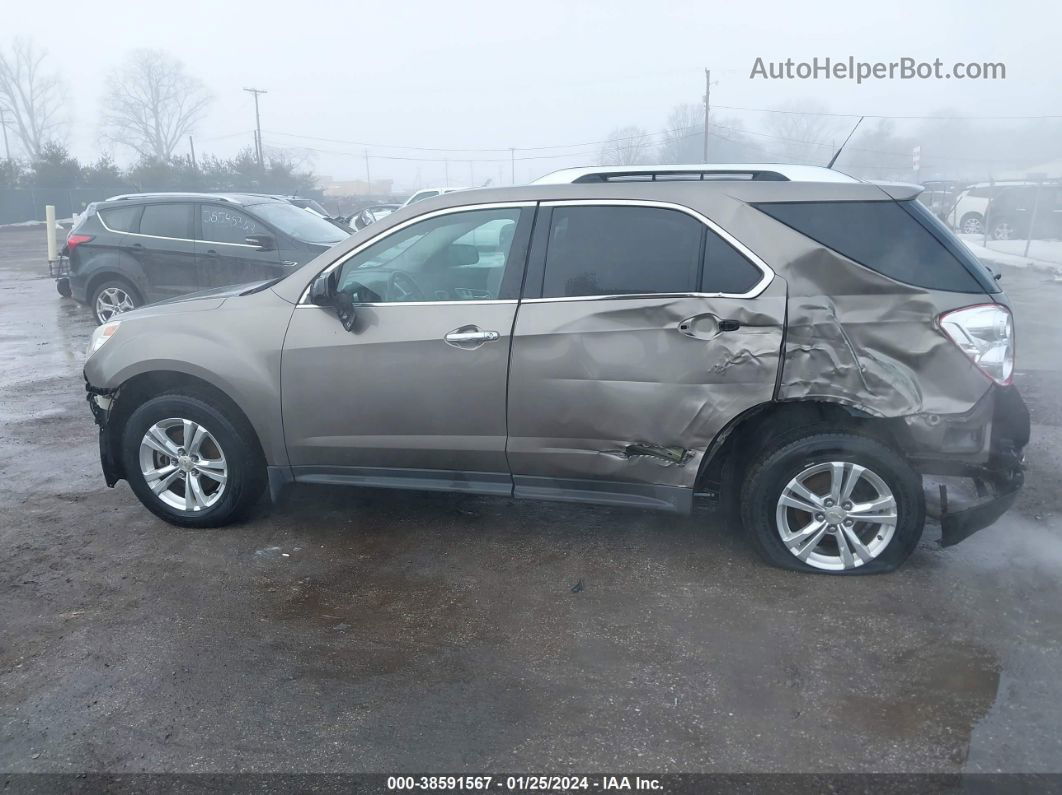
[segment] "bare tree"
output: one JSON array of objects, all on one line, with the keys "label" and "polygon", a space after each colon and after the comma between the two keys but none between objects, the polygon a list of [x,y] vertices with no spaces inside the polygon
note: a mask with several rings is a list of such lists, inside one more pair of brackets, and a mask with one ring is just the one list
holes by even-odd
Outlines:
[{"label": "bare tree", "polygon": [[613,130],[608,137],[608,141],[602,146],[600,157],[602,165],[628,165],[645,163],[651,158],[652,148],[650,139],[652,135],[640,127],[633,126],[627,126]]},{"label": "bare tree", "polygon": [[823,115],[826,111],[825,107],[815,102],[788,103],[778,108],[777,112],[770,114],[766,127],[769,137],[773,138],[772,145],[780,158],[789,162],[825,165],[832,156],[836,148],[843,140],[851,126],[839,123],[837,118]]},{"label": "bare tree", "polygon": [[65,89],[61,78],[47,70],[46,61],[47,53],[28,39],[16,38],[8,52],[0,51],[0,106],[14,122],[15,131],[22,146],[31,159],[37,159],[48,142],[65,139]]},{"label": "bare tree", "polygon": [[140,49],[130,53],[123,65],[110,74],[108,91],[104,98],[102,126],[104,139],[133,148],[142,157],[164,160],[169,158],[178,144],[192,132],[205,115],[212,98],[201,81],[185,72],[182,62],[161,51]]}]

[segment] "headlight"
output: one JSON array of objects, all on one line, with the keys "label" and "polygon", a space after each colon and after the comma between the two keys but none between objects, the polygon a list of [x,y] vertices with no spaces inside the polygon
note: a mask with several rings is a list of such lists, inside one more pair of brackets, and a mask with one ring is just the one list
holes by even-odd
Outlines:
[{"label": "headlight", "polygon": [[106,343],[117,331],[121,325],[121,321],[112,321],[97,327],[91,335],[87,355],[90,356]]}]

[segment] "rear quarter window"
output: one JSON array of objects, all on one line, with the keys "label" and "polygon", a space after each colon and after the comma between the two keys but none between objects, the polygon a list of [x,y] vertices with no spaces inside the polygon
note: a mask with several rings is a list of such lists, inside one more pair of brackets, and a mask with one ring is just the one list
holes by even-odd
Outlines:
[{"label": "rear quarter window", "polygon": [[138,206],[126,206],[128,207],[106,208],[98,210],[99,216],[107,228],[117,232],[130,232],[134,230],[142,208]]},{"label": "rear quarter window", "polygon": [[966,248],[916,200],[902,201],[858,201],[763,203],[754,205],[761,211],[798,232],[860,264],[897,281],[922,288],[964,293],[997,292],[999,288],[986,270]]}]

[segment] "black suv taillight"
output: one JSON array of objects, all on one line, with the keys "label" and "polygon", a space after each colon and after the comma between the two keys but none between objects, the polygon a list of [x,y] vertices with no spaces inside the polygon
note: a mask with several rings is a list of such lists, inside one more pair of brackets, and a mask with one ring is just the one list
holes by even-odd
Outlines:
[{"label": "black suv taillight", "polygon": [[84,243],[90,242],[94,239],[93,235],[70,233],[67,238],[65,245],[66,253],[69,254],[78,246]]}]

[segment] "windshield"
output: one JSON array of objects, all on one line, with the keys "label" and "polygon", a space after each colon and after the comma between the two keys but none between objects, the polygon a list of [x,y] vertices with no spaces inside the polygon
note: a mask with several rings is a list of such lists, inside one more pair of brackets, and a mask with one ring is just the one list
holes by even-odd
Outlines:
[{"label": "windshield", "polygon": [[329,246],[344,240],[348,235],[342,230],[319,216],[284,202],[258,204],[253,208],[259,216],[285,233],[303,242]]}]

